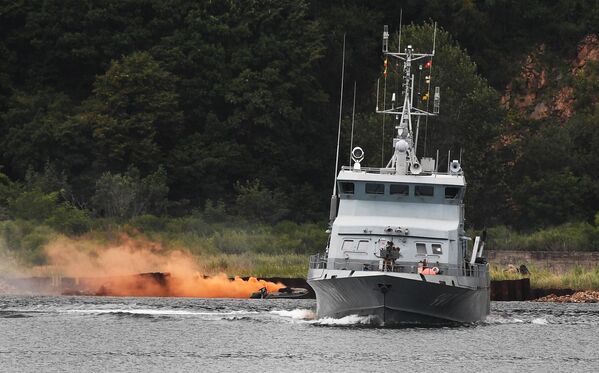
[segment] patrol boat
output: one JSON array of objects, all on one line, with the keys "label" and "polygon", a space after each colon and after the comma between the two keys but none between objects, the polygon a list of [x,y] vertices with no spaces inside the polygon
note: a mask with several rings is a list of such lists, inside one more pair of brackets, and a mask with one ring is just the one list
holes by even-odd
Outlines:
[{"label": "patrol boat", "polygon": [[[388,48],[389,28],[385,26],[383,36],[383,52],[385,59],[385,77],[388,59],[399,59],[403,65],[403,102],[396,104],[393,96],[390,108],[379,109],[378,89],[376,113],[393,116],[396,122],[392,156],[386,167],[376,168],[361,167],[365,152],[358,146],[351,151],[352,166],[343,166],[336,176],[331,203],[329,238],[325,253],[311,256],[307,281],[314,290],[317,298],[317,316],[338,318],[350,315],[370,316],[382,324],[406,323],[473,322],[484,320],[490,310],[490,284],[488,266],[483,256],[484,240],[477,236],[471,246],[464,230],[464,197],[466,182],[459,160],[448,161],[446,172],[438,171],[437,158],[416,156],[419,118],[439,114],[440,88],[435,86],[432,112],[413,106],[414,80],[411,64],[418,60],[430,69],[435,51],[436,26],[433,35],[433,47],[431,53],[416,53],[411,45],[391,53]],[[416,137],[413,130],[413,118],[416,118]],[[432,91],[428,75],[428,92]]]}]

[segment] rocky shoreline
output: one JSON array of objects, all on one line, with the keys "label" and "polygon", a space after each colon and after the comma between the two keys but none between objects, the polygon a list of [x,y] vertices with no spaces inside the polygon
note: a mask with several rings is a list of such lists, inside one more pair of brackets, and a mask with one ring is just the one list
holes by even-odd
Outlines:
[{"label": "rocky shoreline", "polygon": [[548,295],[534,300],[536,302],[545,302],[568,303],[599,303],[599,291],[578,291],[573,294],[569,295],[564,295],[560,296],[553,294]]}]

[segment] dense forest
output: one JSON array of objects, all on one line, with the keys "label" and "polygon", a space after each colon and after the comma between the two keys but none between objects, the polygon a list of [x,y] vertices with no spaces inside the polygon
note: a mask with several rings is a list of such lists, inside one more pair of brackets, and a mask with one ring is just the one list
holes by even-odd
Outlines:
[{"label": "dense forest", "polygon": [[[419,149],[429,156],[439,149],[443,166],[448,151],[461,152],[470,190],[467,194],[468,224],[473,228],[504,225],[524,231],[574,222],[592,222],[599,207],[599,44],[595,35],[599,26],[599,2],[578,0],[528,1],[505,0],[359,1],[260,0],[252,1],[116,0],[25,0],[0,3],[0,218],[40,220],[71,233],[85,232],[87,221],[95,217],[126,219],[149,214],[174,217],[200,213],[209,218],[227,215],[270,224],[282,221],[319,222],[326,219],[333,178],[343,37],[347,43],[341,160],[347,163],[353,82],[357,85],[356,144],[365,147],[367,165],[379,165],[394,124],[373,114],[376,98],[376,80],[382,77],[381,35],[384,23],[397,32],[400,12],[403,20],[402,38],[420,49],[430,49],[433,21],[439,28],[432,79],[442,90],[441,115],[429,121]],[[388,87],[398,86],[390,77]]]}]

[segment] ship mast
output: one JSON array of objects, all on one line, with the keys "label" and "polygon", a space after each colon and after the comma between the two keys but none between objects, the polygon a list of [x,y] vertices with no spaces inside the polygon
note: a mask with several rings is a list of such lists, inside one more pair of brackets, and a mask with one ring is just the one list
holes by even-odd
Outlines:
[{"label": "ship mast", "polygon": [[[419,60],[428,58],[430,64],[435,53],[436,24],[433,35],[433,48],[431,53],[415,53],[412,46],[408,45],[404,51],[390,52],[388,46],[389,33],[387,24],[385,25],[383,35],[383,45],[382,49],[385,59],[385,80],[386,78],[386,70],[389,57],[397,59],[403,62],[403,104],[396,107],[395,93],[392,94],[391,103],[391,107],[379,110],[378,103],[378,87],[377,90],[377,103],[376,112],[385,115],[392,115],[400,119],[395,128],[397,132],[393,140],[393,146],[394,152],[386,168],[397,174],[411,174],[416,175],[421,173],[422,169],[416,154],[416,139],[413,135],[414,131],[413,129],[412,116],[433,116],[438,114],[439,102],[440,99],[437,87],[435,90],[433,113],[413,107],[414,85],[414,76],[412,73],[412,62]],[[430,75],[427,84],[430,93]],[[401,45],[400,40],[398,45]]]}]

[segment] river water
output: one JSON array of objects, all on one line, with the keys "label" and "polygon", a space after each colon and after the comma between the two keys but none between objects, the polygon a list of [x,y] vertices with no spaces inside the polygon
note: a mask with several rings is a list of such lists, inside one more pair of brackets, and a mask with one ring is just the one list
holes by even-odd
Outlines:
[{"label": "river water", "polygon": [[219,299],[0,296],[0,371],[15,372],[126,372],[135,371],[154,372],[177,371],[216,372],[347,372],[438,371],[451,372],[570,371],[599,372],[599,304],[553,304],[526,302],[493,302],[491,315],[485,323],[439,327],[382,328],[370,324],[368,319],[352,316],[339,319],[314,319],[315,300],[243,300]]}]

